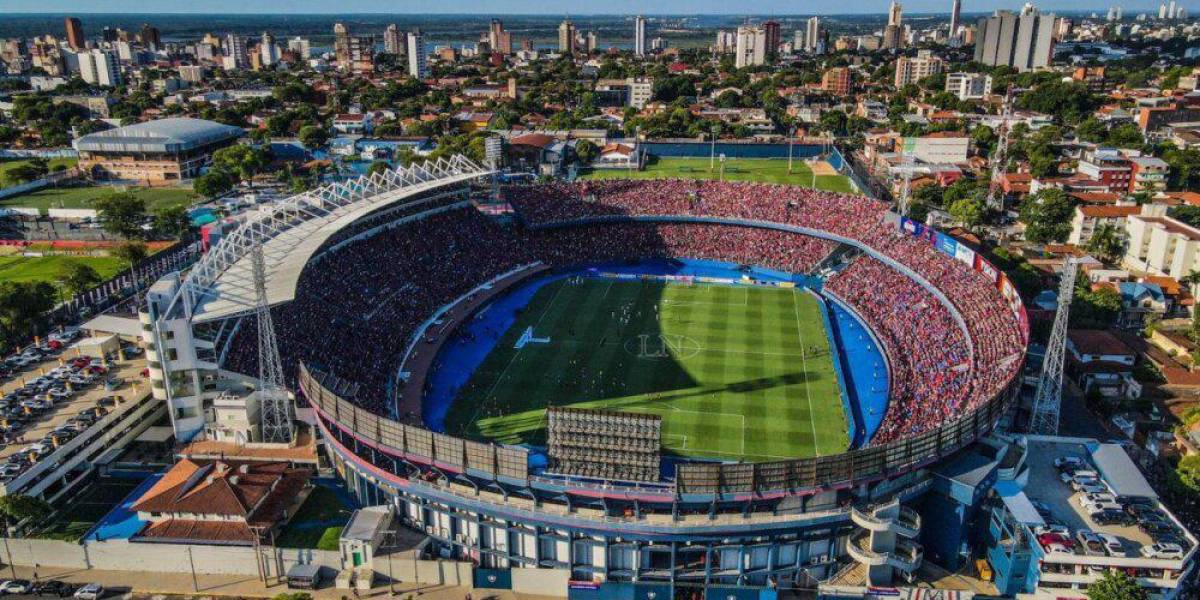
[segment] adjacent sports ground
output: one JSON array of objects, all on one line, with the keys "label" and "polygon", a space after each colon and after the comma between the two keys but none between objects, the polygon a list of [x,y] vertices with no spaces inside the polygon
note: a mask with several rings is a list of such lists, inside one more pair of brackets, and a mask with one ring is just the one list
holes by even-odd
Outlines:
[{"label": "adjacent sports ground", "polygon": [[[724,179],[728,181],[749,181],[795,185],[848,194],[856,193],[847,176],[839,175],[823,161],[814,163],[817,173],[814,180],[813,168],[806,162],[798,158],[793,161],[792,173],[788,173],[788,161],[784,159],[738,158],[727,158],[724,163]],[[642,170],[608,169],[590,171],[579,175],[584,179],[647,179],[670,178],[717,179],[721,177],[720,162],[715,169],[710,170],[710,158],[685,158],[651,157],[648,163]]]},{"label": "adjacent sports ground", "polygon": [[92,208],[94,200],[120,193],[129,193],[145,201],[147,211],[153,213],[164,208],[174,206],[187,206],[200,197],[189,189],[179,188],[158,188],[130,187],[126,189],[107,186],[78,186],[74,187],[46,188],[0,200],[0,207],[7,208],[21,207],[41,209],[43,213],[49,208]]},{"label": "adjacent sports ground", "polygon": [[[846,420],[820,303],[810,292],[800,289],[578,277],[557,280],[542,286],[469,379],[446,416],[446,433],[509,443],[544,444],[544,410],[549,404],[659,414],[664,420],[663,448],[680,456],[754,461],[836,454],[847,449]],[[530,329],[534,339],[514,348]]]}]

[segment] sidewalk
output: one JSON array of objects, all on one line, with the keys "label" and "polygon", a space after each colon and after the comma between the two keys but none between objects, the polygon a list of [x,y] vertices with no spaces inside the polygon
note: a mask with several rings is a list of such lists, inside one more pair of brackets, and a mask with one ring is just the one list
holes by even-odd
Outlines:
[{"label": "sidewalk", "polygon": [[[334,588],[331,581],[325,582],[321,590],[290,590],[286,585],[272,581],[269,587],[254,576],[197,575],[194,583],[190,573],[171,573],[50,568],[42,567],[37,570],[38,580],[55,579],[77,584],[99,583],[112,592],[132,592],[138,595],[174,595],[210,597],[267,598],[286,592],[308,592],[317,600],[339,600],[343,598],[356,598],[352,590]],[[379,585],[367,592],[359,592],[358,598],[371,598],[379,600],[398,599],[463,600],[469,594],[476,599],[491,597],[497,600],[530,600],[548,597],[521,595],[503,590],[474,590],[465,587],[396,583],[396,595],[392,596],[387,585]],[[34,580],[34,570],[30,567],[16,566],[16,578]],[[0,579],[12,579],[12,569],[6,565],[0,572]]]}]

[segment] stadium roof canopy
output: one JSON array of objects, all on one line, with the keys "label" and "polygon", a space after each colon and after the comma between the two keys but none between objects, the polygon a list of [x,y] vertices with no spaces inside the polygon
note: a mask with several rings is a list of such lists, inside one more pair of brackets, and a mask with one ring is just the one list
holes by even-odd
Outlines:
[{"label": "stadium roof canopy", "polygon": [[250,312],[257,306],[252,251],[261,244],[264,260],[265,289],[268,305],[294,300],[301,272],[317,250],[335,233],[376,210],[398,204],[430,191],[457,186],[493,172],[461,156],[376,173],[342,183],[331,184],[261,208],[249,214],[236,229],[221,238],[189,272],[167,312],[175,317],[185,316],[196,322],[216,321]]},{"label": "stadium roof canopy", "polygon": [[77,139],[73,144],[76,150],[86,152],[108,152],[173,153],[184,152],[212,144],[240,137],[244,132],[241,128],[205,120],[190,118],[167,118],[117,128],[85,135]]}]

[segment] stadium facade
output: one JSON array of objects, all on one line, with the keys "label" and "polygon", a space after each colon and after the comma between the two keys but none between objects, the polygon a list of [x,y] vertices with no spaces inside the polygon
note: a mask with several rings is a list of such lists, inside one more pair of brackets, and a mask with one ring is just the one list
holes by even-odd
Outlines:
[{"label": "stadium facade", "polygon": [[[677,214],[611,214],[557,223],[558,229],[621,223],[700,223],[710,226],[768,229],[818,239],[843,255],[874,261],[910,280],[947,310],[969,344],[972,369],[993,361],[1002,379],[973,384],[987,396],[947,411],[940,420],[835,455],[752,463],[679,461],[661,482],[621,482],[546,474],[529,448],[462,439],[430,430],[418,417],[420,399],[398,391],[412,374],[405,369],[435,335],[472,314],[454,310],[549,266],[537,261],[498,266],[480,280],[468,283],[405,335],[401,365],[374,365],[393,374],[387,402],[366,402],[362,383],[330,369],[331,358],[310,354],[289,362],[301,417],[319,429],[329,463],[364,505],[392,504],[406,526],[427,534],[432,555],[475,562],[478,587],[501,587],[533,569],[584,597],[604,585],[629,585],[648,598],[703,586],[713,589],[804,587],[841,580],[880,585],[913,576],[931,551],[942,565],[955,565],[989,489],[999,481],[1020,481],[1026,457],[1022,445],[993,431],[1009,414],[1017,395],[1029,325],[1013,285],[981,256],[947,236],[882,210],[867,216],[890,232],[884,239],[790,220],[739,215],[695,203]],[[261,245],[266,261],[266,292],[272,306],[286,305],[305,293],[306,265],[321,265],[332,255],[384,233],[466,211],[476,213],[467,196],[471,182],[492,174],[462,158],[374,175],[299,196],[232,228],[186,276],[166,277],[152,288],[142,315],[154,394],[167,402],[177,435],[185,440],[202,430],[213,399],[228,389],[227,381],[252,382],[253,364],[239,363],[238,340],[254,327],[249,250]],[[1019,353],[993,357],[959,308],[964,305],[911,264],[894,256],[890,245],[909,245],[919,241],[921,260],[943,269],[974,271],[981,296],[996,299],[985,315],[1019,336]],[[527,213],[523,227],[538,228]],[[589,211],[605,201],[589,198]],[[339,352],[332,339],[326,352]]]}]

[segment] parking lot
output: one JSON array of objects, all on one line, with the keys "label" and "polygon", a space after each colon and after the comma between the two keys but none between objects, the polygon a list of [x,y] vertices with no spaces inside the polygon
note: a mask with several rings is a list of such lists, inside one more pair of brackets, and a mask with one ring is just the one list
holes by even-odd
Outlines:
[{"label": "parking lot", "polygon": [[[1055,465],[1055,460],[1064,457],[1076,457],[1084,463],[1083,469],[1090,468],[1087,462],[1088,452],[1082,444],[1031,442],[1027,458],[1030,469],[1029,482],[1025,489],[1031,501],[1048,509],[1049,515],[1043,514],[1047,522],[1065,525],[1070,531],[1070,537],[1076,544],[1075,553],[1084,553],[1079,543],[1078,533],[1083,530],[1112,536],[1119,540],[1127,557],[1142,557],[1141,549],[1159,541],[1139,527],[1134,518],[1129,516],[1131,524],[1099,524],[1091,517],[1080,501],[1085,494],[1072,489],[1071,484],[1063,482],[1061,471]],[[1123,554],[1109,554],[1119,556]]]},{"label": "parking lot", "polygon": [[17,368],[0,386],[0,433],[5,440],[0,446],[0,481],[11,480],[40,458],[81,432],[115,406],[117,398],[132,394],[132,383],[139,378],[145,362],[137,359],[124,361],[85,356],[75,349],[68,350],[52,353],[36,363]]}]

